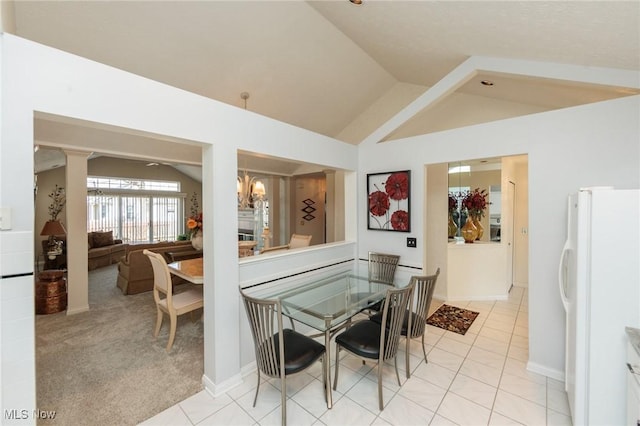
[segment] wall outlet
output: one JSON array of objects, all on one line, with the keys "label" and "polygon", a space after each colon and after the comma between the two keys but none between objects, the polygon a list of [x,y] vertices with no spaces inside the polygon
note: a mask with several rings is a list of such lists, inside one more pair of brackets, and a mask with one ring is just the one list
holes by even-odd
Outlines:
[{"label": "wall outlet", "polygon": [[408,237],[407,240],[407,247],[414,248],[418,247],[417,246],[417,239],[412,237]]}]

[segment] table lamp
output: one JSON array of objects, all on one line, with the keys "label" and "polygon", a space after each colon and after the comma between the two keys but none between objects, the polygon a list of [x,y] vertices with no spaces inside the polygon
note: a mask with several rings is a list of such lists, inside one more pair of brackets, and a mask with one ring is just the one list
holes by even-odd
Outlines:
[{"label": "table lamp", "polygon": [[54,236],[61,235],[66,235],[66,230],[62,224],[62,223],[57,220],[48,220],[45,224],[40,234],[42,236],[49,236],[48,250],[47,255],[48,253],[50,259],[55,259],[56,255],[62,254],[62,241],[56,241]]}]

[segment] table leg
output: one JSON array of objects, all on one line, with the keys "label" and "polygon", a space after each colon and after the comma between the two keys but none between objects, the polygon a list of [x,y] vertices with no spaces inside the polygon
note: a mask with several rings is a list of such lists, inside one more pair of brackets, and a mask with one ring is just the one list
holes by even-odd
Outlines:
[{"label": "table leg", "polygon": [[330,410],[332,407],[332,389],[331,385],[330,364],[331,357],[330,354],[330,347],[331,333],[329,328],[329,324],[327,324],[325,334],[325,358],[324,367],[325,371],[324,372],[326,380],[325,382],[326,384],[327,406]]}]

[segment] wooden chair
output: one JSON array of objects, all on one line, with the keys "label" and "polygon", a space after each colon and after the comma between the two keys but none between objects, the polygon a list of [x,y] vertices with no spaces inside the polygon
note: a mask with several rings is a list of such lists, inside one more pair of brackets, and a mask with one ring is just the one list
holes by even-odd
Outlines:
[{"label": "wooden chair", "polygon": [[281,245],[262,249],[261,254],[281,250],[285,250],[298,248],[305,247],[309,246],[313,235],[292,234],[289,243],[285,245]]},{"label": "wooden chair", "polygon": [[150,260],[154,274],[154,284],[153,293],[157,311],[157,319],[154,334],[154,338],[158,336],[163,320],[163,314],[166,313],[170,319],[170,327],[169,340],[166,349],[168,352],[171,348],[175,338],[178,316],[198,309],[203,307],[203,288],[200,286],[178,293],[174,294],[169,270],[163,255],[145,249],[143,252]]},{"label": "wooden chair", "polygon": [[[253,404],[255,408],[260,385],[260,371],[269,377],[280,379],[282,425],[286,425],[286,376],[300,372],[310,367],[319,359],[323,362],[329,362],[325,358],[325,346],[309,337],[290,329],[283,329],[281,304],[279,300],[266,300],[253,298],[241,292],[254,341],[255,355],[257,367],[257,386]],[[323,374],[323,382],[326,399],[329,383],[328,378]]]},{"label": "wooden chair", "polygon": [[294,234],[292,234],[290,240],[289,244],[289,249],[292,249],[309,246],[312,239],[312,235]]},{"label": "wooden chair", "polygon": [[[426,323],[428,316],[428,312],[432,299],[438,276],[440,272],[439,267],[434,275],[426,276],[412,276],[410,284],[414,286],[414,295],[415,303],[406,311],[401,330],[401,335],[406,337],[406,377],[410,378],[410,341],[414,338],[421,337],[422,346],[425,362],[428,363],[424,339],[426,328]],[[370,317],[371,320],[382,324],[382,314],[378,313]]]},{"label": "wooden chair", "polygon": [[[365,360],[370,359],[378,360],[378,385],[379,407],[383,411],[382,376],[382,368],[385,361],[393,359],[398,383],[401,386],[397,365],[396,355],[398,350],[401,330],[407,308],[412,304],[413,284],[401,289],[390,288],[387,292],[382,313],[382,323],[375,322],[368,319],[356,322],[335,338],[336,346],[336,352],[335,373],[333,389],[336,390],[339,372],[339,353],[343,349]],[[409,317],[409,327],[411,327],[411,317]],[[380,324],[387,324],[386,328]]]}]

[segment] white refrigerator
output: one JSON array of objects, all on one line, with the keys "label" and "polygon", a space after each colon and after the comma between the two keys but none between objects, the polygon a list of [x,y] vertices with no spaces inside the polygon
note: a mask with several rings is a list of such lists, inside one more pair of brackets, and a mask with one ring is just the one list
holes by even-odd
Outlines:
[{"label": "white refrigerator", "polygon": [[574,425],[624,425],[626,421],[626,341],[625,326],[640,327],[640,190],[617,190],[605,187],[583,189],[568,197],[567,239],[562,252],[559,270],[560,295],[566,312],[566,342],[565,383]]}]

